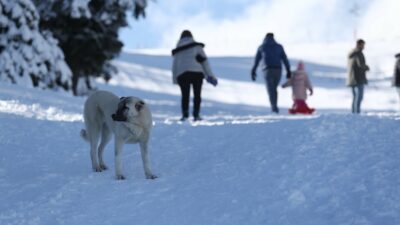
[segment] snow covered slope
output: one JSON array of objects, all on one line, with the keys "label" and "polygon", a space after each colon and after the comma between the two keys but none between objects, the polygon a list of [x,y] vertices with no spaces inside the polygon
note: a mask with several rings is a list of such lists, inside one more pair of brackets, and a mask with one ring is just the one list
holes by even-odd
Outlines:
[{"label": "snow covered slope", "polygon": [[31,224],[35,225],[78,224],[158,225],[163,224],[227,224],[231,225],[256,224],[319,225],[324,224],[400,224],[400,183],[399,120],[397,96],[386,80],[373,80],[367,89],[364,104],[365,113],[358,116],[349,114],[350,91],[343,86],[344,68],[306,63],[316,90],[309,103],[317,108],[317,114],[310,116],[290,116],[284,111],[291,103],[289,90],[279,90],[282,114],[270,115],[262,76],[256,84],[249,81],[248,69],[251,65],[250,58],[211,58],[211,63],[220,80],[220,85],[216,88],[204,83],[202,114],[206,121],[180,123],[180,99],[177,87],[171,85],[169,57],[136,55],[123,55],[116,63],[121,73],[108,85],[99,83],[99,88],[112,91],[121,96],[134,95],[144,98],[151,107],[155,123],[150,145],[153,171],[160,177],[155,180],[145,180],[137,145],[125,145],[123,164],[127,180],[117,182],[114,177],[113,143],[106,148],[105,159],[110,169],[101,173],[91,172],[88,145],[78,136],[83,124],[81,114],[85,98],[72,97],[67,93],[60,93],[0,84],[0,224]]}]

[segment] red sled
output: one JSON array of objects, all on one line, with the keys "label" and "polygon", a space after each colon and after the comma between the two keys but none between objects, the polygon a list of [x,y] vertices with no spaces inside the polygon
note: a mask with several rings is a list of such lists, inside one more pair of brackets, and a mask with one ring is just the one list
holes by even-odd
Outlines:
[{"label": "red sled", "polygon": [[290,114],[311,114],[316,110],[313,108],[309,108],[307,104],[306,104],[304,100],[295,100],[295,101],[291,109],[288,110]]}]

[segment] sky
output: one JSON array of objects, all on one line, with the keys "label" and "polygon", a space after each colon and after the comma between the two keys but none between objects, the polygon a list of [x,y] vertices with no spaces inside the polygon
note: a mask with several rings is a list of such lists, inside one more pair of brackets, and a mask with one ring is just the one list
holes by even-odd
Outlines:
[{"label": "sky", "polygon": [[149,1],[146,11],[147,17],[136,20],[129,16],[129,27],[123,28],[120,34],[124,42],[126,48],[130,49],[143,48],[156,48],[165,47],[165,43],[171,38],[167,36],[173,31],[175,35],[170,37],[175,40],[179,34],[178,29],[185,29],[196,30],[196,26],[203,17],[207,23],[217,23],[226,20],[233,20],[240,14],[242,14],[248,4],[252,2],[251,0],[235,0],[231,1],[227,0],[213,1],[207,0],[201,1],[179,0],[159,0],[155,1]]},{"label": "sky", "polygon": [[187,29],[191,30],[196,40],[205,43],[209,53],[214,54],[238,54],[251,55],[262,41],[267,32],[274,32],[278,41],[284,44],[291,45],[317,43],[353,43],[355,39],[362,38],[368,41],[381,42],[395,41],[400,43],[400,26],[398,26],[400,2],[399,0],[301,0],[297,1],[289,0],[221,0],[217,1],[211,0],[196,1],[190,0],[157,0],[150,1],[146,10],[147,18],[137,21],[129,17],[130,26],[121,30],[120,36],[124,44],[124,50],[141,49],[164,49],[169,51],[174,48],[182,30]]}]

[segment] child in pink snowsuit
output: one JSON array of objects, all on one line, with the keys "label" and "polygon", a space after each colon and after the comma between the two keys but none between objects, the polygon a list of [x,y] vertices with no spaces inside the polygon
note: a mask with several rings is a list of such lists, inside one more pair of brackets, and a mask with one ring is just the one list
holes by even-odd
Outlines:
[{"label": "child in pink snowsuit", "polygon": [[283,88],[290,86],[292,86],[293,98],[294,103],[291,109],[289,109],[289,113],[292,114],[300,113],[303,114],[312,114],[315,110],[316,109],[310,108],[309,108],[305,101],[307,97],[307,88],[310,92],[310,95],[314,94],[313,93],[313,89],[311,84],[308,78],[308,76],[304,69],[304,64],[301,60],[297,65],[297,70],[293,72],[292,78],[282,85]]}]

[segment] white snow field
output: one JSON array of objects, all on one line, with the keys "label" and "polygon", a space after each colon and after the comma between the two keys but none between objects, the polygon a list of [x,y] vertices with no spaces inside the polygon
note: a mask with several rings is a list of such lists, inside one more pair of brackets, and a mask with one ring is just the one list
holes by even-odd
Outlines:
[{"label": "white snow field", "polygon": [[316,114],[309,116],[288,116],[287,109],[291,104],[291,89],[279,89],[280,115],[271,114],[261,72],[256,83],[250,82],[249,74],[252,63],[251,57],[211,57],[210,62],[220,82],[217,88],[205,83],[203,89],[202,122],[180,122],[180,102],[179,87],[173,86],[170,72],[171,58],[167,57],[124,53],[115,63],[121,72],[108,85],[98,82],[98,88],[111,91],[120,96],[134,95],[143,98],[149,104],[153,114],[154,126],[150,144],[152,171],[160,177],[155,180],[145,180],[138,145],[125,145],[123,156],[123,169],[127,179],[123,181],[115,180],[113,142],[106,147],[105,159],[110,169],[100,173],[92,172],[89,154],[89,145],[80,138],[79,131],[83,128],[82,113],[85,97],[72,97],[69,93],[38,90],[0,83],[0,225],[100,225],[220,225],[345,225],[400,225],[400,120],[398,95],[390,85],[389,78],[371,80],[366,89],[361,115],[350,115],[351,90],[344,86],[345,67],[306,62],[306,68],[315,87],[315,94],[308,99],[309,105],[317,109]]}]

